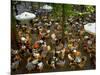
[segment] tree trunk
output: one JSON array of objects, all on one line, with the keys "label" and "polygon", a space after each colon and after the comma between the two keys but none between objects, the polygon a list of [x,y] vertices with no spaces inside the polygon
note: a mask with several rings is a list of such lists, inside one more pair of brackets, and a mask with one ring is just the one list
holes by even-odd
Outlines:
[{"label": "tree trunk", "polygon": [[[64,4],[62,4],[62,36],[65,36],[64,35],[64,29],[65,17],[65,13]],[[65,37],[63,37],[63,38],[64,38]]]},{"label": "tree trunk", "polygon": [[17,48],[16,39],[16,21],[14,17],[14,12],[13,7],[15,7],[15,4],[14,6],[12,2],[11,1],[12,6],[11,4],[11,48],[16,49]]}]

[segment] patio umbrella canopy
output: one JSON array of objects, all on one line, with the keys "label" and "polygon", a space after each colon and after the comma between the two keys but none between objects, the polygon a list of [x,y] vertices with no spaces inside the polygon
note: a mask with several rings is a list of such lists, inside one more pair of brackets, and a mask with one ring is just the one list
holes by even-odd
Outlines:
[{"label": "patio umbrella canopy", "polygon": [[53,7],[48,5],[44,5],[43,7],[40,7],[40,9],[43,9],[49,12],[52,11]]},{"label": "patio umbrella canopy", "polygon": [[84,26],[85,31],[91,34],[95,35],[96,33],[96,23],[89,23],[85,25]]},{"label": "patio umbrella canopy", "polygon": [[29,20],[35,18],[37,16],[35,14],[27,12],[23,12],[25,13],[22,13],[14,17],[18,20]]},{"label": "patio umbrella canopy", "polygon": [[20,24],[27,24],[27,26],[30,22],[30,20],[35,18],[37,16],[35,14],[27,12],[25,12],[20,14],[14,17],[22,23]]}]

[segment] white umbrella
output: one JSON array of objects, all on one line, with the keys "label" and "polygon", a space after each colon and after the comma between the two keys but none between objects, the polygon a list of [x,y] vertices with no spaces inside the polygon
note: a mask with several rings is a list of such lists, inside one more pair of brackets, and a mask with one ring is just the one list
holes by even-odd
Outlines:
[{"label": "white umbrella", "polygon": [[91,34],[95,35],[96,33],[96,23],[89,23],[85,25],[84,26],[85,31]]},{"label": "white umbrella", "polygon": [[44,5],[43,7],[40,7],[40,9],[51,10],[53,9],[53,7],[48,5]]},{"label": "white umbrella", "polygon": [[29,20],[35,18],[37,16],[35,14],[27,12],[23,12],[25,13],[22,13],[14,17],[18,20]]}]

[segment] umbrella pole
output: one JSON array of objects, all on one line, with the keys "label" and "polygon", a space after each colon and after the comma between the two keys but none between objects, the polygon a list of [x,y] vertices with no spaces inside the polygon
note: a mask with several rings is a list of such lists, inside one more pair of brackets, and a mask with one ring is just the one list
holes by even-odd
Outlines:
[{"label": "umbrella pole", "polygon": [[[40,9],[40,1],[38,4],[38,9]],[[39,20],[41,20],[41,13],[39,16]]]}]

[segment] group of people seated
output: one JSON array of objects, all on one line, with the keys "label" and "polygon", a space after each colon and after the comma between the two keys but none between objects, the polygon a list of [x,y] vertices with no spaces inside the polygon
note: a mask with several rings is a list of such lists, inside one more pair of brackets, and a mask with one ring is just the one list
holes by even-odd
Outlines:
[{"label": "group of people seated", "polygon": [[[67,21],[69,25],[67,26],[68,30],[64,31],[63,30],[61,23],[61,22],[52,18],[47,18],[46,16],[42,16],[42,19],[37,18],[33,20],[31,25],[25,25],[27,24],[21,25],[16,25],[16,29],[17,33],[16,36],[17,36],[16,40],[17,45],[17,49],[12,49],[11,52],[11,68],[16,71],[20,69],[23,64],[24,70],[25,68],[28,72],[28,73],[36,71],[37,72],[44,72],[51,69],[67,68],[68,65],[70,68],[75,70],[77,68],[81,69],[85,69],[86,64],[87,66],[87,61],[90,57],[92,63],[95,67],[95,36],[93,36],[90,34],[84,34],[86,33],[84,30],[83,25],[78,22],[74,21],[76,22],[71,23],[72,21],[69,20]],[[85,53],[90,56],[88,57],[83,53]]]}]

